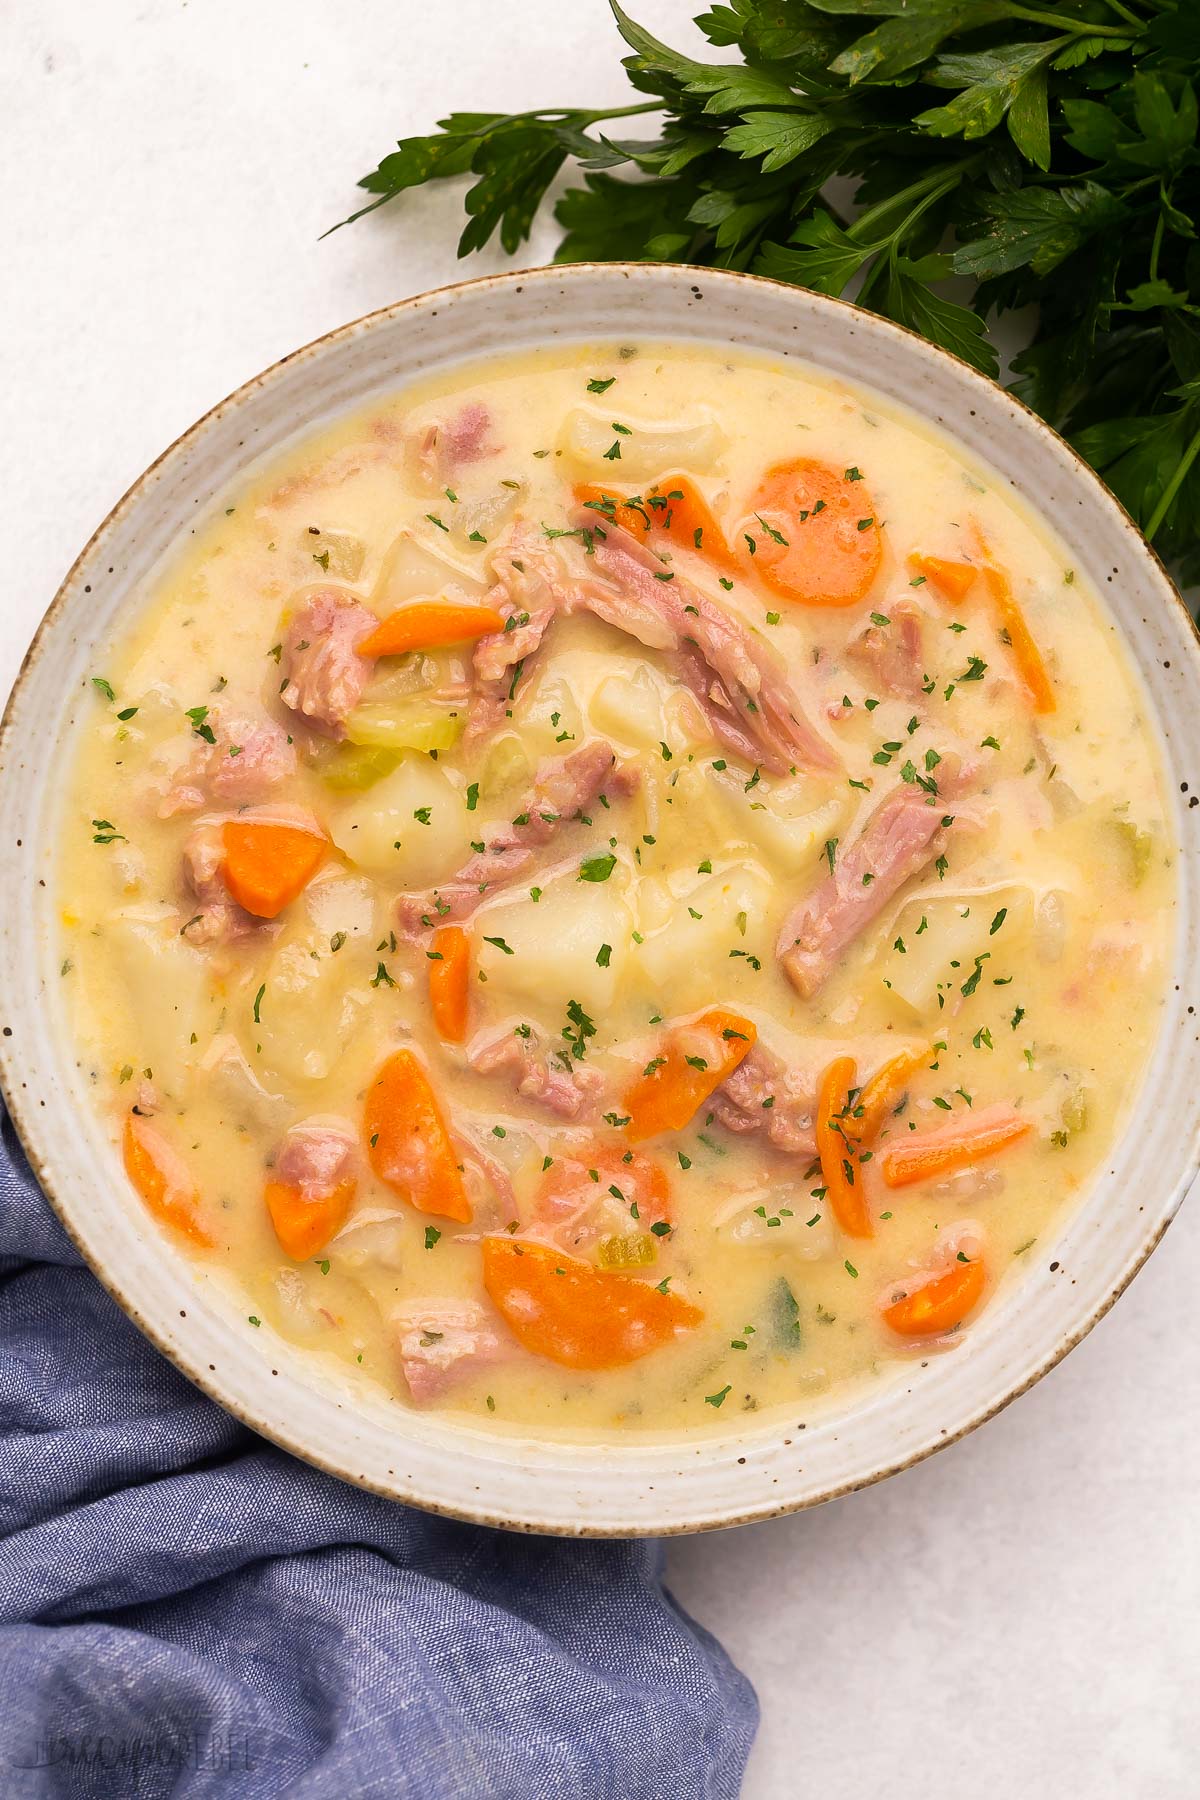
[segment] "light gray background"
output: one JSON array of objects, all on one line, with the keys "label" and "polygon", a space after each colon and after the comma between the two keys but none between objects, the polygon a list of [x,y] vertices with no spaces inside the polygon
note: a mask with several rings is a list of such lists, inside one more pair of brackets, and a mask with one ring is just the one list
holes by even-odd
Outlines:
[{"label": "light gray background", "polygon": [[[80,545],[145,464],[212,403],[276,357],[356,315],[429,286],[501,266],[493,255],[455,264],[456,194],[421,193],[320,244],[317,234],[356,204],[354,182],[393,142],[451,109],[618,103],[627,93],[604,0],[2,0],[0,7],[0,226],[0,688],[6,689],[34,627]],[[759,1688],[764,1718],[745,1793],[840,1800],[908,1793],[934,1800],[1170,1800],[1199,1794],[1197,1704],[1200,1580],[1196,1525],[1200,1208],[1194,1200],[1116,1311],[1052,1376],[982,1432],[886,1485],[803,1517],[672,1545],[671,1580],[679,1599],[721,1638]],[[642,23],[677,43],[692,38],[689,0],[630,0]],[[522,261],[546,260],[555,234],[543,227]]]}]

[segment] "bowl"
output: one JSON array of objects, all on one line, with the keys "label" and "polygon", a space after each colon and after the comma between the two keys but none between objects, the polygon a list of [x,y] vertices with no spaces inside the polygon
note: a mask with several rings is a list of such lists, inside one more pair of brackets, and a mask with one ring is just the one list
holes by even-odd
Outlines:
[{"label": "bowl", "polygon": [[[583,264],[484,278],[404,301],[330,333],[257,376],[194,425],[128,491],[77,559],[37,632],[0,727],[0,818],[6,927],[0,947],[0,1078],[11,1114],[46,1194],[99,1279],[155,1345],[212,1398],[264,1436],[344,1480],[435,1511],[522,1530],[588,1535],[666,1534],[753,1521],[819,1503],[909,1466],[992,1416],[1054,1365],[1105,1313],[1161,1238],[1200,1162],[1200,1043],[1196,1022],[1200,879],[1191,844],[1200,823],[1200,653],[1190,617],[1159,563],[1117,501],[1058,435],[990,380],[906,330],[841,302],[747,275],[666,265]],[[766,351],[869,388],[971,446],[1019,500],[1049,519],[1123,634],[1170,777],[1169,812],[1180,848],[1177,928],[1156,1047],[1120,1140],[1058,1235],[992,1303],[955,1354],[924,1359],[834,1405],[806,1406],[711,1437],[670,1436],[601,1446],[486,1433],[451,1416],[406,1409],[263,1328],[246,1332],[244,1304],[227,1278],[189,1259],[155,1227],[131,1191],[72,1051],[53,940],[53,866],[64,770],[97,658],[182,535],[258,456],[419,374],[550,340],[669,338]]]}]

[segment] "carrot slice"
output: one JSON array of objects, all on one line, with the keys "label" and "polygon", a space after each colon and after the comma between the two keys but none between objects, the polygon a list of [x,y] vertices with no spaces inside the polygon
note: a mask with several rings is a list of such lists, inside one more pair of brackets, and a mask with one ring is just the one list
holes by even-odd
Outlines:
[{"label": "carrot slice", "polygon": [[1031,699],[1035,713],[1046,714],[1056,710],[1056,699],[1045,665],[1014,595],[1008,573],[992,560],[991,550],[978,523],[973,523],[973,530],[985,561],[982,571],[1001,626],[1009,641],[1013,658]]},{"label": "carrot slice", "polygon": [[126,1117],[123,1135],[123,1161],[129,1178],[150,1212],[199,1247],[212,1248],[215,1242],[198,1219],[199,1196],[185,1164],[163,1136],[140,1115],[131,1112]]},{"label": "carrot slice", "polygon": [[470,1221],[472,1214],[458,1157],[426,1071],[411,1050],[399,1050],[382,1065],[367,1092],[363,1126],[371,1166],[378,1177],[419,1211],[442,1215],[464,1223]]},{"label": "carrot slice", "polygon": [[753,566],[767,584],[788,599],[801,604],[822,607],[845,607],[863,600],[874,583],[883,559],[883,538],[866,485],[823,461],[801,458],[771,468],[749,501],[749,512],[754,515],[744,531],[754,542]]},{"label": "carrot slice", "polygon": [[630,1363],[658,1349],[701,1322],[703,1313],[682,1296],[626,1275],[598,1271],[589,1264],[540,1243],[487,1236],[482,1245],[484,1284],[488,1295],[521,1345],[533,1354],[575,1369],[604,1369]]},{"label": "carrot slice", "polygon": [[406,605],[384,618],[370,635],[356,646],[358,654],[368,657],[399,655],[409,651],[471,641],[504,629],[505,619],[496,609],[482,605],[416,601]]},{"label": "carrot slice", "polygon": [[946,1275],[938,1277],[883,1309],[882,1318],[891,1330],[902,1336],[920,1336],[940,1334],[959,1324],[981,1299],[986,1283],[986,1270],[982,1259],[954,1265]]},{"label": "carrot slice", "polygon": [[883,1065],[862,1088],[854,1107],[852,1121],[847,1121],[847,1128],[859,1144],[869,1146],[873,1143],[889,1114],[894,1111],[909,1083],[909,1078],[927,1062],[932,1053],[927,1047],[920,1050],[903,1052]]},{"label": "carrot slice", "polygon": [[328,846],[325,837],[301,827],[276,823],[232,819],[221,827],[224,852],[222,875],[231,898],[246,911],[257,917],[272,919],[299,896],[324,859]]},{"label": "carrot slice", "polygon": [[575,499],[598,513],[598,522],[609,519],[634,537],[666,538],[682,546],[696,550],[717,566],[732,568],[736,561],[722,530],[703,495],[689,477],[679,472],[662,476],[641,494],[620,496],[599,485],[581,484],[575,488]]},{"label": "carrot slice", "polygon": [[884,1180],[891,1187],[908,1186],[934,1177],[952,1173],[985,1159],[1027,1136],[1033,1129],[1033,1121],[1012,1112],[988,1119],[987,1115],[931,1133],[921,1134],[890,1146],[881,1153],[880,1164]]},{"label": "carrot slice", "polygon": [[295,1185],[274,1181],[267,1181],[264,1191],[264,1201],[279,1243],[287,1255],[298,1261],[308,1260],[317,1255],[344,1224],[356,1191],[357,1181],[350,1179],[338,1184],[326,1193],[310,1197]]},{"label": "carrot slice", "polygon": [[827,1197],[838,1225],[848,1236],[866,1239],[874,1235],[873,1223],[867,1205],[861,1171],[852,1154],[855,1123],[851,1116],[851,1100],[856,1074],[855,1061],[847,1055],[833,1058],[824,1072],[818,1090],[815,1126],[816,1140]]},{"label": "carrot slice", "polygon": [[968,562],[915,553],[908,557],[908,566],[938,592],[940,596],[953,602],[962,601],[982,572],[977,565]]},{"label": "carrot slice", "polygon": [[724,1009],[711,1008],[694,1019],[673,1024],[661,1049],[624,1096],[624,1110],[629,1116],[628,1137],[632,1142],[685,1127],[705,1100],[740,1064],[756,1040],[756,1027],[750,1020]]},{"label": "carrot slice", "polygon": [[539,1218],[546,1221],[568,1217],[597,1196],[615,1187],[631,1209],[631,1219],[644,1227],[669,1221],[670,1190],[664,1167],[638,1150],[621,1150],[616,1144],[588,1146],[570,1157],[556,1156],[539,1187],[536,1211]]},{"label": "carrot slice", "polygon": [[461,1043],[466,1035],[470,968],[470,941],[461,926],[449,925],[436,929],[430,946],[428,968],[430,1003],[435,1026],[440,1036],[448,1042]]}]

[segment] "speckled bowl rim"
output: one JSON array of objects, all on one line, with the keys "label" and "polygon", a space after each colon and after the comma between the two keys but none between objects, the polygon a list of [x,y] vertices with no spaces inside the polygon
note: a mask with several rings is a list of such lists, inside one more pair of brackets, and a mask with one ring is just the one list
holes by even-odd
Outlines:
[{"label": "speckled bowl rim", "polygon": [[[774,1500],[708,1518],[623,1524],[565,1523],[489,1512],[485,1507],[437,1502],[395,1483],[369,1479],[315,1449],[299,1435],[267,1422],[226,1394],[221,1379],[170,1339],[125,1296],[119,1278],[86,1250],[67,1206],[55,1191],[39,1141],[35,1107],[26,1104],[17,1048],[7,1025],[0,1036],[0,1094],[31,1167],[66,1234],[104,1288],[149,1341],[202,1392],[248,1428],[321,1471],[385,1498],[469,1523],[533,1534],[593,1538],[688,1535],[787,1516],[854,1493],[913,1467],[980,1428],[1034,1386],[1092,1331],[1118,1300],[1157,1247],[1200,1171],[1200,1127],[1194,1129],[1171,1194],[1107,1295],[1020,1380],[935,1439],[861,1475],[798,1498]],[[466,292],[507,288],[519,293],[532,282],[566,282],[586,276],[757,287],[802,298],[817,310],[853,314],[863,331],[917,345],[922,354],[953,366],[959,379],[1003,401],[1025,428],[1058,446],[1098,502],[1108,507],[1126,530],[1131,553],[1149,564],[1163,593],[1184,620],[1194,676],[1200,681],[1200,630],[1163,563],[1123,505],[1071,445],[1017,397],[950,352],[899,325],[840,300],[760,276],[697,265],[626,262],[578,263],[520,268],[443,285],[374,310],[316,337],[255,374],[199,417],[161,452],[122,494],[71,564],[23,656],[0,721],[0,784],[5,780],[22,692],[74,590],[77,577],[142,496],[157,471],[182,448],[294,364],[399,316]],[[0,893],[8,885],[0,867]]]}]

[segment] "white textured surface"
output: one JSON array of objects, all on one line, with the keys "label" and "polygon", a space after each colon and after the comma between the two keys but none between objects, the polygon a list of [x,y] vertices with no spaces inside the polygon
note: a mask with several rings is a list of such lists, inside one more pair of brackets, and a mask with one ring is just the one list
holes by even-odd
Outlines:
[{"label": "white textured surface", "polygon": [[[0,66],[5,76],[4,295],[0,366],[6,429],[0,442],[6,526],[0,681],[6,687],[36,621],[81,542],[147,461],[213,401],[282,352],[381,303],[458,276],[451,197],[422,195],[318,245],[316,234],[353,204],[352,180],[398,136],[452,107],[618,102],[624,91],[614,34],[601,0],[447,0],[438,8],[365,0],[350,8],[318,0],[10,0],[0,11]],[[1200,1563],[1192,1497],[1200,1474],[1200,1378],[1192,1349],[1200,1259],[1200,1217],[1193,1202],[1113,1315],[1040,1387],[973,1438],[887,1485],[807,1516],[672,1547],[675,1592],[719,1635],[759,1685],[764,1717],[746,1794],[847,1800],[911,1788],[927,1800],[1174,1800],[1200,1792],[1200,1740],[1194,1695],[1200,1657]],[[641,0],[638,17],[665,36],[683,37],[687,0]],[[525,260],[538,261],[554,239],[545,232]]]}]

